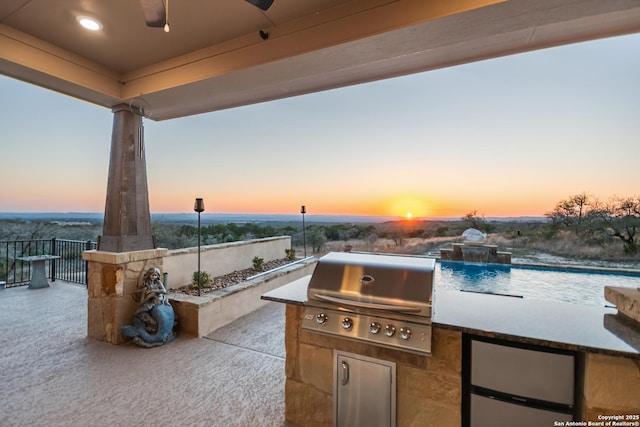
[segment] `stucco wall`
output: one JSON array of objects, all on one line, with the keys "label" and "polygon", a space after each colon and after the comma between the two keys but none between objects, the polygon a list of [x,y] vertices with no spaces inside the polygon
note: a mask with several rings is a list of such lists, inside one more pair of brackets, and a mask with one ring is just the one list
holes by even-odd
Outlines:
[{"label": "stucco wall", "polygon": [[[258,256],[266,262],[286,257],[285,249],[291,249],[291,236],[280,236],[267,238],[202,246],[200,254],[201,271],[206,271],[213,277],[253,267],[253,258]],[[168,274],[167,282],[168,288],[177,288],[191,283],[193,274],[198,268],[197,259],[198,247],[171,250],[163,260],[164,272]]]},{"label": "stucco wall", "polygon": [[261,299],[261,295],[295,280],[311,274],[315,268],[316,258],[307,258],[285,266],[275,271],[268,272],[245,282],[200,297],[176,293],[169,294],[171,303],[179,319],[178,326],[179,334],[186,334],[201,337],[243,316],[256,310],[270,302]]}]

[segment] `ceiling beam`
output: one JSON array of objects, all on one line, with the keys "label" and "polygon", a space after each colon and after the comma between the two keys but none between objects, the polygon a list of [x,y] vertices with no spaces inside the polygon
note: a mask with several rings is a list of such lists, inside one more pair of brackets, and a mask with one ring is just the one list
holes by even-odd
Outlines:
[{"label": "ceiling beam", "polygon": [[301,19],[272,28],[265,29],[269,34],[268,40],[262,40],[257,34],[246,36],[176,58],[123,75],[124,97],[141,97],[147,94],[222,76],[231,73],[312,52],[337,46],[408,26],[502,2],[503,0],[460,0],[453,2],[449,0],[400,0],[396,1],[378,0],[374,2],[353,2]]},{"label": "ceiling beam", "polygon": [[[222,73],[157,92],[148,92],[143,95],[154,111],[154,119],[159,120],[228,108],[361,83],[560,45],[618,35],[640,32],[640,3],[623,0],[612,0],[605,2],[594,0],[569,2],[557,0],[512,1],[401,28],[334,46],[305,53],[275,61]],[[174,99],[172,106],[163,105],[162,98]],[[212,69],[216,65],[212,59],[209,65]]]},{"label": "ceiling beam", "polygon": [[49,43],[43,41],[5,25],[0,24],[0,70],[3,74],[92,102],[107,106],[122,97],[122,86],[117,73]]}]

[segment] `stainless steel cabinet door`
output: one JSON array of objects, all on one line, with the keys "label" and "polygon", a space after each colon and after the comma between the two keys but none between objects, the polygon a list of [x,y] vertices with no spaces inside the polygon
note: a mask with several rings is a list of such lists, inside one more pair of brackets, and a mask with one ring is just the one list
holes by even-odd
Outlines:
[{"label": "stainless steel cabinet door", "polygon": [[339,427],[396,427],[396,398],[395,363],[342,352],[334,351],[334,426]]}]

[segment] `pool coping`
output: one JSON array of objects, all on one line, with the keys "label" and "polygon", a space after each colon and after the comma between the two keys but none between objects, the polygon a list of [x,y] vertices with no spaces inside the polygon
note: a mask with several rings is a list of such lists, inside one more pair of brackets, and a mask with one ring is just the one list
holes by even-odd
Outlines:
[{"label": "pool coping", "polygon": [[567,264],[555,264],[533,263],[513,263],[509,264],[491,263],[471,263],[463,261],[453,261],[437,259],[437,262],[448,264],[461,264],[474,265],[489,266],[507,269],[511,267],[553,270],[560,271],[570,271],[596,273],[615,274],[620,274],[640,277],[640,269],[636,269],[612,267],[591,266],[587,266]]}]

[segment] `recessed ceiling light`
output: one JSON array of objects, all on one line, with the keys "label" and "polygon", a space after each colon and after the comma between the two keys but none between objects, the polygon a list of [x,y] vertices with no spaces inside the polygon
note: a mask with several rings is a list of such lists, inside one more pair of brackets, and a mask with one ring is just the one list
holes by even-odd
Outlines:
[{"label": "recessed ceiling light", "polygon": [[84,16],[79,16],[76,18],[80,25],[86,29],[93,31],[96,31],[102,29],[102,24],[98,21],[96,19]]}]

